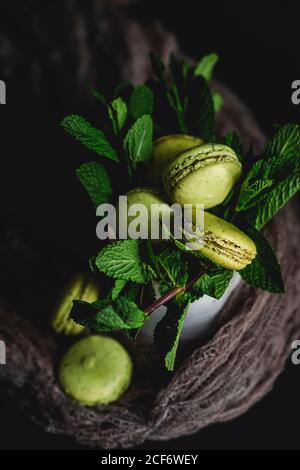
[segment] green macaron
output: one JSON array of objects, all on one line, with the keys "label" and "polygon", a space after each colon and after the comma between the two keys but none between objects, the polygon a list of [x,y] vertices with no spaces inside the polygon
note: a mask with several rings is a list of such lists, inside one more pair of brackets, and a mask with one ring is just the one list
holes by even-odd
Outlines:
[{"label": "green macaron", "polygon": [[62,387],[66,394],[83,405],[92,406],[102,404],[107,404],[116,401],[127,389],[131,381],[133,367],[131,358],[122,345],[117,341],[110,337],[93,335],[80,340],[73,345],[67,352],[62,359],[59,368],[59,380]]},{"label": "green macaron", "polygon": [[[255,245],[251,238],[232,224],[208,212],[204,211],[204,244],[199,246],[199,254],[208,258],[215,263],[225,268],[232,270],[241,270],[251,263],[257,254]],[[199,232],[200,238],[203,233],[203,226],[202,228],[194,226],[193,229],[195,233]]]},{"label": "green macaron", "polygon": [[65,335],[76,335],[82,333],[85,327],[74,322],[70,316],[73,300],[82,300],[88,302],[92,302],[98,300],[100,295],[98,283],[95,278],[88,273],[78,273],[72,277],[64,288],[59,297],[52,312],[50,321],[52,329],[57,333],[61,333]]},{"label": "green macaron", "polygon": [[205,208],[211,208],[223,202],[241,175],[242,171],[242,167],[234,150],[227,146],[220,144],[205,144],[190,149],[181,153],[176,157],[172,161],[164,170],[163,179],[165,189],[172,201],[181,204],[203,204]]},{"label": "green macaron", "polygon": [[176,134],[172,135],[167,135],[160,138],[155,141],[153,147],[153,156],[152,165],[150,169],[149,176],[149,180],[151,184],[156,185],[160,185],[162,178],[162,173],[164,169],[179,153],[192,147],[198,146],[204,144],[204,141],[200,138],[195,136],[183,134]]},{"label": "green macaron", "polygon": [[[151,232],[153,220],[160,221],[167,216],[168,221],[171,216],[172,212],[170,207],[166,201],[164,195],[160,189],[148,187],[137,187],[127,193],[127,201],[128,213],[126,215],[125,212],[126,208],[119,205],[119,212],[118,219],[120,222],[121,217],[126,221],[128,229],[130,229],[130,224],[133,222],[131,226],[139,231],[148,227],[148,229],[145,234],[147,238],[153,238]],[[133,215],[129,213],[133,209],[136,204],[142,205],[144,212],[140,212],[138,206],[135,207],[137,212]],[[142,216],[145,215],[145,218]]]}]

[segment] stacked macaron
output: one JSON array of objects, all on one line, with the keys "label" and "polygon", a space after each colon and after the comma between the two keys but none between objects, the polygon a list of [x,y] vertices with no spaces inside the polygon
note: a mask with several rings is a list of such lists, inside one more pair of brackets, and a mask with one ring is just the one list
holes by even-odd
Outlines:
[{"label": "stacked macaron", "polygon": [[[150,183],[160,185],[166,193],[164,197],[161,189],[141,187],[131,190],[128,194],[128,208],[137,203],[145,203],[148,209],[153,204],[159,205],[163,213],[168,213],[168,202],[182,205],[187,204],[203,204],[204,209],[210,209],[222,203],[232,190],[242,174],[242,166],[234,150],[226,145],[211,143],[205,143],[198,137],[177,134],[162,137],[154,143],[152,165],[150,169],[149,178]],[[204,211],[204,244],[199,245],[199,254],[205,256],[215,263],[227,269],[240,270],[250,264],[256,255],[256,248],[254,243],[246,234],[230,223],[210,213]],[[193,229],[197,233],[197,226]]]}]

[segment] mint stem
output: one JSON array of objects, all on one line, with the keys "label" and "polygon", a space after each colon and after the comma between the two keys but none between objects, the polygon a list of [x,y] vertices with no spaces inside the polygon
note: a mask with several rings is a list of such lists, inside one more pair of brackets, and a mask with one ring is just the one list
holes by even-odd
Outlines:
[{"label": "mint stem", "polygon": [[159,298],[148,307],[144,310],[145,315],[149,315],[155,311],[156,309],[170,301],[173,298],[177,295],[185,292],[192,287],[197,280],[201,277],[202,273],[202,272],[196,276],[189,281],[184,287],[177,287],[168,292]]}]

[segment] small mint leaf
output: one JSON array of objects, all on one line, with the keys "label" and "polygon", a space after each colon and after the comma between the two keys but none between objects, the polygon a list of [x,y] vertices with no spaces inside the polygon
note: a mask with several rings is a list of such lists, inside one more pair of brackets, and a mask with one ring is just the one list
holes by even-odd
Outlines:
[{"label": "small mint leaf", "polygon": [[112,300],[116,300],[119,296],[122,291],[125,287],[127,283],[127,281],[122,279],[116,279],[113,287],[111,293]]},{"label": "small mint leaf", "polygon": [[183,305],[179,305],[175,302],[168,305],[168,311],[156,326],[154,333],[154,342],[159,353],[164,359],[165,367],[170,371],[174,370],[176,355],[183,324],[187,314],[189,306],[188,301]]},{"label": "small mint leaf", "polygon": [[164,63],[158,54],[154,53],[155,52],[150,52],[150,56],[152,67],[152,69],[154,74],[160,82],[160,83],[165,84],[165,78],[166,68]]},{"label": "small mint leaf", "polygon": [[240,271],[242,278],[249,284],[254,287],[274,293],[280,293],[284,292],[284,286],[280,266],[274,253],[272,248],[268,242],[259,231],[252,227],[248,227],[245,231],[253,240],[257,249],[257,256],[247,267]]},{"label": "small mint leaf", "polygon": [[114,301],[111,301],[107,299],[90,304],[83,301],[74,301],[71,313],[71,317],[75,322],[88,327],[94,332],[100,333],[105,332],[121,330],[129,330],[139,328],[142,326],[147,317],[141,309],[133,302],[124,298],[120,297]]},{"label": "small mint leaf", "polygon": [[136,120],[145,114],[152,115],[154,98],[152,90],[148,86],[144,85],[140,85],[134,89],[131,95],[129,103],[129,114]]},{"label": "small mint leaf", "polygon": [[129,130],[124,140],[124,148],[129,161],[130,161],[135,169],[139,163],[144,162],[148,162],[151,157],[152,153],[152,149],[153,143],[152,144],[153,127],[152,118],[148,115],[144,115],[138,119]]},{"label": "small mint leaf", "polygon": [[219,57],[216,53],[213,53],[206,55],[199,61],[194,70],[194,77],[201,76],[208,82],[211,80],[214,68],[219,59]]},{"label": "small mint leaf", "polygon": [[221,143],[228,146],[234,150],[236,154],[240,161],[243,161],[243,157],[244,153],[243,146],[240,136],[235,132],[234,131],[230,131],[224,135],[220,142]]},{"label": "small mint leaf", "polygon": [[229,270],[223,269],[217,269],[203,274],[193,285],[189,291],[190,295],[193,296],[193,301],[205,294],[211,297],[216,299],[220,299],[223,295],[229,284],[233,274],[233,272]]},{"label": "small mint leaf", "polygon": [[259,201],[255,214],[255,216],[251,218],[254,219],[255,227],[259,230],[268,222],[272,219],[272,218],[288,201],[296,192],[300,190],[300,169],[299,169],[288,176],[282,181],[275,185],[274,187],[260,203]]},{"label": "small mint leaf", "polygon": [[122,98],[118,97],[111,102],[108,108],[108,113],[113,125],[114,133],[117,134],[121,131],[125,124],[127,116],[127,106],[125,102]]},{"label": "small mint leaf", "polygon": [[273,138],[268,142],[264,156],[266,158],[275,157],[280,160],[283,158],[296,157],[300,158],[300,126],[296,124],[288,124],[278,129]]},{"label": "small mint leaf", "polygon": [[81,165],[79,169],[75,170],[77,175],[90,197],[94,206],[97,207],[101,204],[109,201],[112,195],[112,189],[109,177],[105,168],[103,165],[97,162],[89,162]]},{"label": "small mint leaf", "polygon": [[267,191],[273,184],[273,180],[268,177],[272,166],[272,161],[268,160],[261,159],[254,163],[252,167],[249,171],[241,187],[236,207],[236,211],[244,211],[254,206],[267,195]]},{"label": "small mint leaf", "polygon": [[108,104],[107,103],[105,96],[99,92],[95,90],[92,90],[91,93],[93,97],[94,97],[96,101],[104,105]]},{"label": "small mint leaf", "polygon": [[94,262],[99,271],[103,272],[108,276],[117,279],[132,281],[139,284],[143,284],[146,282],[145,267],[140,255],[140,245],[139,240],[127,239],[111,243],[100,251],[96,257]]},{"label": "small mint leaf", "polygon": [[224,100],[221,94],[217,92],[213,92],[212,95],[213,102],[214,108],[215,113],[217,113],[222,109],[224,102]]},{"label": "small mint leaf", "polygon": [[257,180],[253,182],[245,181],[242,186],[241,189],[238,201],[236,208],[236,211],[244,211],[258,204],[258,202],[265,198],[268,193],[269,188],[273,185],[273,180],[269,179],[263,180]]},{"label": "small mint leaf", "polygon": [[186,284],[188,276],[188,267],[187,262],[182,251],[174,250],[174,246],[167,246],[157,257],[158,262],[166,277],[168,282],[173,287],[182,287]]},{"label": "small mint leaf", "polygon": [[100,155],[104,156],[114,161],[118,161],[118,157],[116,152],[106,138],[106,137],[102,131],[93,127],[91,124],[82,117],[78,115],[69,115],[64,118],[61,124],[64,129],[89,149],[94,151]]},{"label": "small mint leaf", "polygon": [[193,79],[189,85],[187,93],[188,93],[188,100],[185,115],[185,119],[188,130],[191,134],[198,135],[206,141],[215,141],[214,124],[214,116],[215,118],[214,106],[211,92],[205,80],[202,76],[198,76]]}]

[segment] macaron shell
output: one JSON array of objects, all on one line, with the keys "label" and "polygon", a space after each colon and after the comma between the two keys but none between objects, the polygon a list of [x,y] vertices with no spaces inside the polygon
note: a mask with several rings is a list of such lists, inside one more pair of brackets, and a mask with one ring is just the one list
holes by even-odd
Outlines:
[{"label": "macaron shell", "polygon": [[51,326],[56,333],[61,333],[65,335],[77,335],[81,333],[85,330],[85,327],[74,322],[70,316],[73,300],[77,299],[89,302],[96,301],[99,297],[99,286],[95,279],[90,274],[84,273],[78,273],[72,277],[63,290],[58,299],[51,315]]},{"label": "macaron shell", "polygon": [[161,183],[162,173],[165,167],[180,153],[190,148],[204,144],[204,142],[201,138],[194,136],[183,134],[175,134],[161,137],[154,142],[153,153],[153,162],[152,166],[150,170],[148,179],[151,184],[158,185]]},{"label": "macaron shell", "polygon": [[246,267],[256,256],[256,247],[253,241],[247,235],[232,224],[214,215],[204,211],[204,238],[205,246],[200,251],[202,255],[206,256],[212,261],[225,268],[235,270],[240,270]]},{"label": "macaron shell", "polygon": [[[156,188],[139,187],[130,191],[127,195],[127,201],[128,209],[134,204],[142,204],[147,209],[148,217],[148,235],[151,239],[151,216],[152,212],[154,216],[156,213],[159,219],[164,218],[165,215],[168,221],[172,215],[172,211],[169,205],[166,201],[162,194],[162,191]],[[139,217],[139,213],[136,215],[128,215],[127,220],[127,227],[135,218]],[[118,210],[117,212],[119,217]]]},{"label": "macaron shell", "polygon": [[117,400],[127,389],[131,381],[133,365],[130,356],[120,343],[112,338],[103,336],[90,336],[79,341],[72,346],[62,358],[59,369],[59,377],[60,383],[66,394],[80,403],[84,405],[91,406],[99,404],[107,404]]},{"label": "macaron shell", "polygon": [[178,155],[165,169],[163,175],[163,181],[165,189],[172,201],[181,204],[204,204],[204,208],[208,209],[222,203],[242,173],[242,167],[233,149],[222,144],[211,144],[211,143],[194,147]]},{"label": "macaron shell", "polygon": [[203,204],[205,209],[211,208],[223,202],[239,178],[241,173],[240,167],[233,162],[226,162],[218,163],[213,164],[211,163],[188,174],[169,192],[170,197],[172,201],[181,204]]}]

